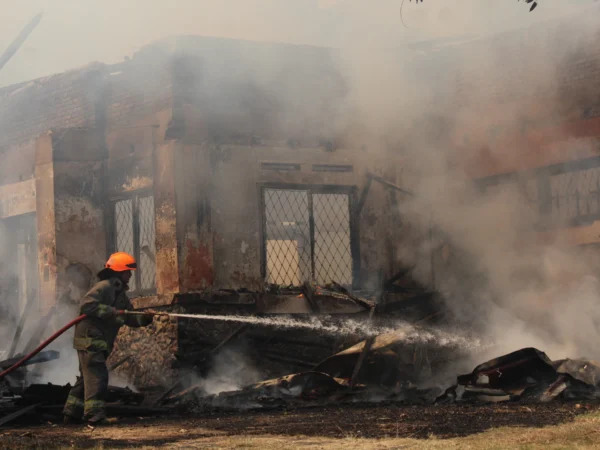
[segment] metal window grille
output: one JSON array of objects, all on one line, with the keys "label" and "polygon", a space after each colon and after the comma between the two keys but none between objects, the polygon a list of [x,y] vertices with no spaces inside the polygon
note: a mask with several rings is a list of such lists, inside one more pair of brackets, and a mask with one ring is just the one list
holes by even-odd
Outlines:
[{"label": "metal window grille", "polygon": [[551,202],[552,220],[560,222],[584,222],[590,220],[596,220],[600,215],[600,167],[594,167],[585,169],[554,174],[550,178]]},{"label": "metal window grille", "polygon": [[279,285],[299,285],[306,281],[313,281],[319,284],[326,284],[332,281],[348,286],[352,284],[354,260],[352,249],[352,230],[350,218],[350,193],[329,192],[307,189],[287,189],[265,188],[263,192],[264,212],[264,224],[265,276],[268,283]]},{"label": "metal window grille", "polygon": [[119,200],[114,203],[114,242],[113,251],[122,251],[134,255],[138,264],[138,269],[134,271],[130,283],[130,292],[135,293],[148,293],[154,291],[156,286],[155,241],[154,200],[152,195],[137,194],[129,198]]},{"label": "metal window grille", "polygon": [[587,223],[600,219],[600,158],[593,158],[588,160],[580,160],[572,163],[559,166],[551,166],[538,170],[531,178],[516,181],[514,177],[507,181],[486,186],[485,193],[495,195],[506,189],[516,189],[526,203],[540,214],[540,225],[575,225]]}]

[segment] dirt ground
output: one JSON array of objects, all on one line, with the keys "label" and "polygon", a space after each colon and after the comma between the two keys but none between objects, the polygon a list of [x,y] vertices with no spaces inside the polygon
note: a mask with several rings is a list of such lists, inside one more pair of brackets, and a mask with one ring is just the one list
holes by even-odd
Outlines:
[{"label": "dirt ground", "polygon": [[[502,439],[515,434],[515,442],[505,442],[506,446],[519,448],[522,433],[532,437],[541,430],[546,430],[542,435],[548,437],[551,429],[558,439],[567,439],[563,436],[583,436],[576,446],[593,446],[600,436],[600,403],[561,403],[553,402],[548,404],[452,405],[425,406],[377,405],[347,405],[293,410],[235,413],[215,413],[185,417],[141,418],[126,419],[115,425],[90,430],[81,425],[66,427],[51,423],[0,429],[0,448],[258,448],[371,448],[375,449],[432,447],[487,448],[506,448],[504,444],[488,437],[500,428]],[[567,440],[559,448],[570,447]],[[473,436],[489,436],[483,440]],[[548,444],[539,448],[549,448]],[[572,427],[585,427],[581,430]]]}]

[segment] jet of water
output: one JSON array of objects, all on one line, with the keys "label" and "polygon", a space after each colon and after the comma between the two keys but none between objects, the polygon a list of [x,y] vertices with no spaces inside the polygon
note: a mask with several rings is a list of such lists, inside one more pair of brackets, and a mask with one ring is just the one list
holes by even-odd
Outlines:
[{"label": "jet of water", "polygon": [[400,340],[408,344],[425,343],[434,344],[443,347],[459,347],[464,349],[481,347],[481,343],[478,338],[473,338],[457,333],[448,332],[440,330],[428,330],[406,323],[401,323],[394,327],[374,325],[368,322],[351,319],[342,319],[335,321],[328,321],[314,315],[308,320],[301,320],[284,316],[270,317],[263,317],[232,315],[217,315],[173,313],[169,313],[165,315],[172,317],[253,324],[277,328],[299,328],[313,330],[331,334],[348,335],[362,335],[366,337],[390,333],[395,333],[395,339]]}]

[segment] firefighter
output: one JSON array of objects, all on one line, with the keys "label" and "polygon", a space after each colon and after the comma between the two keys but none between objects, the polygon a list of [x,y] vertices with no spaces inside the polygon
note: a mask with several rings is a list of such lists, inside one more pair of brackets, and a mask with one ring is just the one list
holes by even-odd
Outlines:
[{"label": "firefighter", "polygon": [[133,307],[126,294],[132,273],[137,267],[134,257],[124,252],[119,252],[110,256],[104,268],[97,275],[100,280],[81,300],[80,313],[89,316],[75,326],[74,346],[78,354],[80,375],[70,392],[63,410],[65,424],[78,423],[82,418],[92,426],[107,423],[105,411],[105,397],[107,392],[109,377],[106,361],[111,352],[115,339],[120,328],[123,324],[133,327],[141,327],[149,325],[152,321],[152,314],[142,315],[118,315],[117,310],[131,310]]}]

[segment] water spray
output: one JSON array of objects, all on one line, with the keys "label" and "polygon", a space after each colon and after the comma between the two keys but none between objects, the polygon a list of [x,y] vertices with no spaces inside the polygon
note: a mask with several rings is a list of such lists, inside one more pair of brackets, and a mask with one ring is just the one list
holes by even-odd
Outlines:
[{"label": "water spray", "polygon": [[[483,346],[480,341],[457,333],[444,332],[439,330],[433,331],[424,329],[405,322],[392,327],[384,326],[376,326],[371,323],[352,319],[345,319],[334,322],[329,322],[324,318],[317,316],[310,316],[309,320],[302,320],[283,316],[271,317],[244,316],[238,315],[219,315],[172,313],[152,311],[151,314],[168,317],[243,323],[286,329],[291,328],[302,328],[330,334],[345,335],[358,335],[366,337],[371,337],[389,333],[396,333],[396,338],[408,344],[424,343],[432,343],[444,347],[460,347],[464,349],[474,348]],[[149,313],[138,311],[119,311],[123,314],[134,315],[143,315]]]},{"label": "water spray", "polygon": [[[245,323],[278,328],[301,328],[333,334],[344,335],[354,335],[358,334],[367,337],[388,333],[396,333],[395,337],[407,344],[430,343],[445,347],[459,347],[465,349],[482,347],[478,339],[472,339],[462,335],[439,331],[428,331],[407,323],[401,324],[393,328],[372,326],[372,324],[350,319],[346,319],[335,323],[327,323],[321,318],[313,316],[307,321],[286,317],[265,317],[230,315],[217,315],[172,313],[152,311],[136,311],[118,310],[117,315],[149,315],[202,320],[211,320],[229,322]],[[22,366],[27,361],[36,355],[70,328],[88,317],[84,313],[67,324],[43,342],[34,350],[12,366],[0,373],[0,379]]]}]

